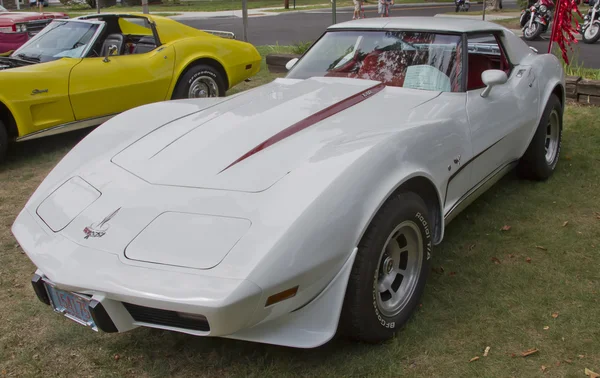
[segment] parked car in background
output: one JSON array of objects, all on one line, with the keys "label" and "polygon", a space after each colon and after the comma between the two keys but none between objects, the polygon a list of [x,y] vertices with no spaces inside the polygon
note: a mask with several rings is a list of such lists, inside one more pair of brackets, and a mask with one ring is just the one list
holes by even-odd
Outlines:
[{"label": "parked car in background", "polygon": [[121,14],[104,14],[65,20],[55,20],[45,29],[9,56],[0,58],[0,160],[9,140],[23,141],[100,124],[121,112],[145,104],[177,98],[215,97],[224,96],[227,90],[259,72],[261,57],[255,47],[249,43],[219,36],[190,27],[164,17]]},{"label": "parked car in background", "polygon": [[46,12],[42,13],[34,12],[10,12],[5,8],[0,5],[0,54],[15,50],[21,46],[47,26],[53,19],[66,19],[70,17],[67,14],[59,12]]}]

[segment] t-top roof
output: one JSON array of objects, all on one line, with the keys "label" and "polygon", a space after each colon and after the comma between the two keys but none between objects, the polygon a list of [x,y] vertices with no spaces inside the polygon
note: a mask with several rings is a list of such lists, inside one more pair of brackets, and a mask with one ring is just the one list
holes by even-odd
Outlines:
[{"label": "t-top roof", "polygon": [[495,23],[483,21],[467,19],[461,17],[449,16],[442,16],[438,17],[400,17],[378,18],[362,19],[335,24],[328,27],[328,30],[343,29],[388,29],[411,30],[419,30],[437,32],[447,32],[460,33],[482,31],[506,31],[509,30]]}]

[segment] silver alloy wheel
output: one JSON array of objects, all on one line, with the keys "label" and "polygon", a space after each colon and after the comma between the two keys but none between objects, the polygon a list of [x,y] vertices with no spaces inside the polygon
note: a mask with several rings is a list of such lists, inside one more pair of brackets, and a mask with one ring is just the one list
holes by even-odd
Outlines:
[{"label": "silver alloy wheel", "polygon": [[600,33],[600,27],[598,23],[593,23],[588,26],[584,33],[585,37],[587,40],[591,40],[595,38],[598,33]]},{"label": "silver alloy wheel", "polygon": [[423,248],[421,231],[414,221],[404,221],[396,227],[388,237],[381,252],[376,271],[374,287],[376,294],[376,302],[378,310],[387,317],[393,317],[402,311],[409,301],[415,291],[423,263]]},{"label": "silver alloy wheel", "polygon": [[559,139],[559,124],[559,115],[557,111],[553,110],[550,115],[546,131],[545,146],[545,158],[548,165],[550,165],[555,161],[556,155],[558,151]]},{"label": "silver alloy wheel", "polygon": [[541,26],[535,22],[533,22],[531,26],[532,27],[527,26],[524,31],[524,35],[529,38],[530,37],[536,33],[538,28]]},{"label": "silver alloy wheel", "polygon": [[188,98],[197,98],[218,97],[219,93],[218,86],[216,82],[212,77],[208,76],[198,76],[191,84],[188,93]]}]

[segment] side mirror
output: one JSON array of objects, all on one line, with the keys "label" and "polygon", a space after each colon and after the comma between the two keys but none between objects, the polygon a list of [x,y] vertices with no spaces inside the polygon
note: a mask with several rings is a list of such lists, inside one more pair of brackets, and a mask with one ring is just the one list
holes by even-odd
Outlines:
[{"label": "side mirror", "polygon": [[294,58],[292,59],[286,63],[285,67],[288,71],[296,64],[299,59],[298,58]]},{"label": "side mirror", "polygon": [[116,45],[112,45],[107,48],[105,56],[103,60],[103,62],[107,63],[110,62],[109,58],[107,57],[111,56],[119,54],[118,53],[118,48]]},{"label": "side mirror", "polygon": [[492,70],[487,70],[482,73],[481,77],[482,81],[487,87],[481,92],[481,97],[487,97],[489,94],[493,86],[500,85],[506,83],[508,79],[507,75],[504,71],[491,69]]}]

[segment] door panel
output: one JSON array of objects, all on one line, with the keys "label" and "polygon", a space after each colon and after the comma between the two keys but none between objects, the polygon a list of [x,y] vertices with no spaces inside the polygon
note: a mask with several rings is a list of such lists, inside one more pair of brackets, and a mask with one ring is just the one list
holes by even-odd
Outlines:
[{"label": "door panel", "polygon": [[467,98],[467,110],[469,115],[474,157],[472,172],[472,184],[476,185],[497,168],[519,158],[537,117],[536,113],[538,97],[537,82],[534,78],[531,67],[517,66],[512,71],[507,83],[493,87],[487,98],[481,97],[482,89],[468,91]]},{"label": "door panel", "polygon": [[0,81],[0,89],[11,101],[19,129],[19,137],[38,131],[74,121],[74,117],[69,100],[68,92],[69,72],[81,59],[64,58],[49,62],[36,64],[8,71],[6,77]]},{"label": "door panel", "polygon": [[80,120],[118,113],[141,105],[165,100],[170,86],[173,73],[175,55],[173,46],[162,46],[148,53],[117,56],[110,56],[108,62],[104,62],[104,58],[86,58],[73,69],[70,79],[70,97],[76,119]]}]

